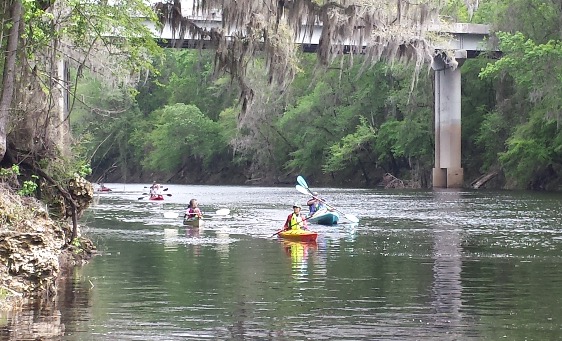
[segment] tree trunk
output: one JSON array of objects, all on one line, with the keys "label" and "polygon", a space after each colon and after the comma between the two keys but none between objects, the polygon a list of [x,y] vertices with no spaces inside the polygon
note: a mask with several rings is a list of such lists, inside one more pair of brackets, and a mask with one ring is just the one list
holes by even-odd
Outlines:
[{"label": "tree trunk", "polygon": [[6,132],[15,86],[15,71],[17,50],[18,46],[20,23],[22,16],[22,4],[21,0],[14,0],[11,9],[12,27],[10,28],[9,35],[6,47],[2,88],[0,98],[0,161],[3,159],[7,148],[7,130]]}]

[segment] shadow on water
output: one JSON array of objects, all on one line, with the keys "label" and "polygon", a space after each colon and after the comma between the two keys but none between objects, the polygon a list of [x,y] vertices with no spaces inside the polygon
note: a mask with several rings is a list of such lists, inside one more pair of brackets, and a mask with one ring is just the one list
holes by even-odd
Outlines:
[{"label": "shadow on water", "polygon": [[[297,340],[550,340],[559,338],[562,327],[562,310],[557,298],[562,296],[562,234],[559,230],[561,196],[530,193],[464,191],[389,191],[323,188],[316,189],[333,205],[360,218],[358,225],[343,221],[336,226],[310,225],[320,235],[314,244],[284,241],[272,236],[282,225],[294,202],[306,202],[307,198],[292,188],[228,187],[169,185],[166,200],[157,203],[139,199],[144,185],[107,184],[114,192],[100,194],[82,222],[84,233],[94,240],[101,254],[86,266],[75,269],[72,276],[61,282],[58,296],[51,301],[4,316],[0,340],[244,340],[248,339]],[[190,198],[197,198],[208,218],[200,229],[183,226],[180,218]],[[228,217],[209,214],[223,208],[231,209]]]}]

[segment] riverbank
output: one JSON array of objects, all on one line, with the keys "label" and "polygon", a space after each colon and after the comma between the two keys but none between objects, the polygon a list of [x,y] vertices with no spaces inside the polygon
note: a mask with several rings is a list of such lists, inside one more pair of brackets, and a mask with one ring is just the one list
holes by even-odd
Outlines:
[{"label": "riverbank", "polygon": [[27,299],[36,298],[56,297],[57,280],[75,265],[84,263],[95,254],[95,246],[87,239],[80,236],[70,243],[68,238],[70,227],[66,220],[57,221],[50,218],[45,205],[34,198],[20,196],[5,184],[0,183],[0,310],[7,310],[16,308]]}]

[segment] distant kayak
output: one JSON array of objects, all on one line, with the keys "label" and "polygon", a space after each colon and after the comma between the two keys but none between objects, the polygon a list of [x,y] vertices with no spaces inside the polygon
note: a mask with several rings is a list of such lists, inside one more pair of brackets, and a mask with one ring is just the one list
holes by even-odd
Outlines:
[{"label": "distant kayak", "polygon": [[306,220],[310,221],[308,222],[331,226],[337,224],[339,220],[339,215],[338,213],[334,211],[325,210],[321,210],[317,212],[316,212]]},{"label": "distant kayak", "polygon": [[183,225],[184,225],[196,228],[200,227],[204,225],[204,219],[202,219],[198,217],[193,217],[195,218],[188,218],[183,220]]},{"label": "distant kayak", "polygon": [[149,200],[164,200],[164,199],[163,195],[151,195],[149,198]]},{"label": "distant kayak", "polygon": [[99,192],[108,192],[113,191],[110,188],[106,187],[101,187],[96,190]]},{"label": "distant kayak", "polygon": [[287,239],[288,240],[306,242],[315,242],[317,238],[317,233],[312,231],[297,229],[295,230],[290,230],[279,232],[278,235],[281,238]]}]

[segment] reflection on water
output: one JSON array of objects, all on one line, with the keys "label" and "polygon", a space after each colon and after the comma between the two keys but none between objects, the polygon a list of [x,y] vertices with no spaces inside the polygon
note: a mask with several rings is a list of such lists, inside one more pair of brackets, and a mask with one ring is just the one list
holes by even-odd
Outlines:
[{"label": "reflection on water", "polygon": [[[562,335],[562,309],[558,298],[562,296],[561,195],[533,193],[461,191],[387,191],[317,188],[331,204],[362,219],[357,225],[343,221],[337,226],[310,225],[319,235],[317,243],[311,244],[284,241],[272,236],[282,225],[293,203],[308,199],[293,188],[228,187],[168,185],[170,195],[162,202],[138,201],[144,185],[107,185],[115,191],[97,195],[96,202],[82,222],[84,233],[93,239],[102,253],[89,264],[76,270],[61,283],[59,295],[51,301],[5,316],[0,331],[0,340],[287,340],[554,340]],[[192,197],[197,198],[204,213],[229,208],[232,214],[225,217],[210,217],[203,228],[184,227],[179,217]]]},{"label": "reflection on water", "polygon": [[[451,226],[440,224],[434,226],[433,239],[434,243],[433,250],[433,271],[432,300],[431,304],[434,309],[435,324],[447,331],[453,340],[463,336],[457,334],[457,330],[462,324],[463,319],[461,316],[462,302],[461,298],[462,294],[461,271],[462,266],[461,233],[461,229],[457,226]],[[436,191],[435,196],[436,204],[451,215],[456,215],[460,209],[457,205],[461,200],[460,192],[452,191]]]},{"label": "reflection on water", "polygon": [[299,282],[306,282],[308,275],[308,266],[309,256],[314,253],[317,249],[317,242],[310,243],[291,241],[283,240],[282,242],[284,250],[286,254],[291,260],[293,278]]}]

